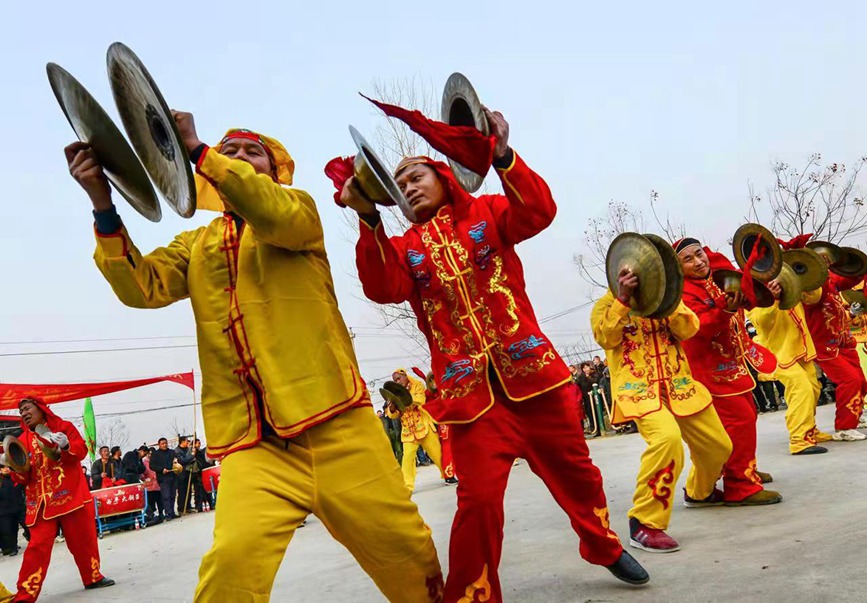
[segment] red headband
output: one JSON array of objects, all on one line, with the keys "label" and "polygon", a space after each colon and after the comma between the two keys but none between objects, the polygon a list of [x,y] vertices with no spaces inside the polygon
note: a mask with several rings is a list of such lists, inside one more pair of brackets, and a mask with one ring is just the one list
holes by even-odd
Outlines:
[{"label": "red headband", "polygon": [[219,146],[220,147],[230,140],[235,139],[245,139],[253,141],[261,145],[269,157],[273,166],[277,166],[272,152],[268,145],[260,135],[249,130],[243,129],[239,129],[227,135],[220,141]]}]

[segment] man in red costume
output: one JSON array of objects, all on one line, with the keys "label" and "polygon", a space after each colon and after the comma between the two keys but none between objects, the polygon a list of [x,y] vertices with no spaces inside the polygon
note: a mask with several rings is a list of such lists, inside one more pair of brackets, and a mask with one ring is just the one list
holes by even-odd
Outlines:
[{"label": "man in red costume", "polygon": [[618,536],[609,529],[609,514],[599,470],[592,464],[576,408],[574,388],[566,365],[540,329],[525,290],[523,268],[514,246],[547,228],[557,211],[548,185],[508,146],[508,125],[502,115],[485,110],[494,139],[493,162],[506,194],[472,197],[461,189],[445,164],[423,157],[406,158],[396,167],[396,180],[418,219],[402,237],[387,238],[376,207],[363,196],[353,179],[345,181],[339,201],[360,213],[360,239],[356,249],[359,276],[368,299],[385,304],[409,301],[430,347],[440,397],[425,406],[437,422],[451,425],[452,450],[458,479],[456,512],[450,540],[450,569],[445,590],[445,603],[483,601],[497,603],[503,600],[497,571],[502,549],[504,517],[503,498],[513,460],[524,457],[568,515],[580,539],[580,553],[588,562],[606,566],[617,578],[636,585],[646,583],[650,576],[622,547]]},{"label": "man in red costume", "polygon": [[773,373],[777,361],[770,352],[751,341],[746,331],[743,307],[746,302],[742,292],[727,293],[719,288],[712,278],[714,270],[736,270],[730,261],[721,254],[711,251],[694,238],[685,238],[673,243],[685,275],[683,301],[699,318],[700,326],[697,335],[682,342],[693,376],[709,390],[713,397],[713,404],[732,443],[733,451],[723,470],[724,502],[730,506],[774,504],[783,501],[780,493],[763,489],[763,483],[772,481],[771,475],[756,471],[756,426],[757,414],[752,395],[755,383],[747,367],[747,361],[762,373]]},{"label": "man in red costume", "polygon": [[[44,582],[58,530],[62,528],[68,549],[72,553],[85,588],[92,589],[113,586],[115,582],[104,577],[100,570],[100,558],[95,523],[94,504],[80,464],[87,454],[86,444],[77,429],[70,422],[60,419],[43,401],[33,398],[24,398],[18,403],[24,430],[20,440],[29,455],[30,467],[25,473],[12,473],[14,480],[25,485],[26,507],[26,525],[30,528],[31,538],[25,551],[18,581],[15,601],[36,601]],[[0,457],[0,464],[8,464],[5,451]],[[41,426],[47,428],[47,432],[40,428],[41,436],[36,431]]]},{"label": "man in red costume", "polygon": [[865,435],[857,430],[867,392],[867,382],[857,351],[857,344],[850,330],[849,312],[840,297],[840,292],[852,288],[861,282],[861,278],[848,278],[831,273],[821,289],[804,293],[802,297],[808,329],[816,348],[816,360],[823,372],[836,386],[835,396],[836,402],[835,431],[833,438],[838,441],[859,441],[867,439]]}]

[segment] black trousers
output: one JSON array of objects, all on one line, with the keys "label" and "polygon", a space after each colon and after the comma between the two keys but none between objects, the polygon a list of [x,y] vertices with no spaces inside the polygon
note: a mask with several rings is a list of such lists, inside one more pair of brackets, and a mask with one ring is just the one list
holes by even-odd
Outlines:
[{"label": "black trousers", "polygon": [[18,549],[17,543],[19,520],[18,513],[0,515],[0,550],[6,552]]},{"label": "black trousers", "polygon": [[195,499],[195,507],[197,511],[202,511],[204,502],[207,500],[210,507],[212,502],[209,495],[205,491],[201,472],[191,473],[192,485],[192,489]]},{"label": "black trousers", "polygon": [[164,511],[167,517],[172,517],[176,516],[175,509],[175,501],[177,493],[177,487],[176,476],[173,474],[165,474],[159,484],[161,489],[160,492]]},{"label": "black trousers", "polygon": [[164,507],[160,490],[155,491],[146,491],[147,503],[146,515],[148,518],[153,517],[158,513],[160,517],[164,515]]}]

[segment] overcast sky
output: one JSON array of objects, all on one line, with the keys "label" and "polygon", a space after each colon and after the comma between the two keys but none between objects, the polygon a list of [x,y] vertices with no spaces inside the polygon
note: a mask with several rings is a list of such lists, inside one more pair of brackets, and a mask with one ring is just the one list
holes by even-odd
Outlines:
[{"label": "overcast sky", "polygon": [[[572,263],[588,219],[602,214],[611,198],[645,207],[651,189],[660,193],[661,206],[714,246],[723,245],[746,213],[748,180],[761,189],[771,181],[770,163],[779,158],[797,164],[817,150],[830,160],[849,163],[866,152],[867,126],[862,116],[865,91],[864,3],[736,2],[708,7],[695,3],[474,2],[437,2],[426,5],[386,2],[287,3],[266,0],[256,3],[122,3],[5,3],[0,51],[3,82],[0,104],[4,133],[0,157],[5,229],[0,245],[5,288],[0,303],[0,382],[58,382],[126,379],[198,369],[188,302],[152,312],[126,308],[117,301],[91,261],[94,246],[89,201],[67,174],[61,147],[75,139],[47,84],[45,62],[56,61],[78,78],[116,118],[105,69],[105,51],[112,41],[124,41],[143,59],[172,107],[193,112],[202,138],[215,142],[229,126],[251,127],[281,139],[297,161],[295,184],[317,198],[341,308],[354,332],[363,375],[376,380],[417,359],[404,353],[413,347],[395,331],[381,331],[378,315],[363,298],[353,272],[353,235],[334,204],[323,166],[332,156],[353,152],[347,124],[369,134],[383,118],[355,93],[372,91],[372,81],[418,76],[439,89],[451,71],[465,72],[489,107],[501,110],[512,124],[511,144],[550,184],[560,207],[554,226],[520,248],[531,298],[541,318],[587,302],[589,292]],[[190,392],[173,383],[95,399],[98,424],[108,420],[104,414],[139,411],[124,418],[135,444],[167,433],[173,419],[192,428],[192,408],[150,409],[191,403]],[[144,253],[213,218],[207,211],[185,221],[164,207],[162,223],[150,224],[120,201],[118,207],[136,243]],[[588,327],[586,309],[544,324],[554,343],[565,346]],[[105,353],[31,355],[35,352],[145,347],[165,348]],[[80,402],[57,407],[65,417],[81,416]],[[17,343],[109,339],[68,343]]]}]

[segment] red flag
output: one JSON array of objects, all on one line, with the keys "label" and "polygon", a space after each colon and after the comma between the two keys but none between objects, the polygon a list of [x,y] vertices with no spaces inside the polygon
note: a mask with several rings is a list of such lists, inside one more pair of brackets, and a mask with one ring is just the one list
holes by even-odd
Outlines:
[{"label": "red flag", "polygon": [[813,233],[808,233],[806,234],[802,234],[795,237],[788,241],[778,238],[777,241],[784,250],[804,248],[809,240],[813,235]]},{"label": "red flag", "polygon": [[751,273],[751,269],[757,261],[763,258],[766,252],[766,248],[759,248],[762,241],[762,235],[757,236],[752,250],[743,268],[741,284],[741,290],[751,307],[755,307],[757,303],[753,278]]},{"label": "red flag", "polygon": [[496,139],[493,135],[486,136],[474,127],[468,126],[454,126],[427,118],[420,111],[412,111],[372,99],[362,94],[362,96],[374,104],[389,116],[399,119],[428,142],[433,148],[466,168],[482,176],[486,175],[493,162]]},{"label": "red flag", "polygon": [[67,384],[6,384],[0,383],[0,410],[6,410],[17,409],[19,400],[27,396],[33,396],[41,399],[47,404],[51,404],[81,399],[135,388],[166,381],[174,382],[194,389],[194,377],[193,372],[158,377],[126,381],[91,383]]},{"label": "red flag", "polygon": [[346,207],[340,200],[341,194],[346,182],[354,174],[354,162],[355,156],[337,157],[329,161],[326,165],[324,170],[327,177],[331,179],[337,191],[334,195],[334,200],[337,205],[341,207]]}]

